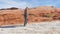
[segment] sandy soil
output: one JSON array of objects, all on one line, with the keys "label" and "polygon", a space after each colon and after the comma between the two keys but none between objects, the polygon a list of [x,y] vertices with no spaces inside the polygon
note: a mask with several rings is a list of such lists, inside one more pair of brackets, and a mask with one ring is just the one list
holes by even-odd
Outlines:
[{"label": "sandy soil", "polygon": [[58,21],[59,20],[55,21],[47,22],[36,23],[28,24],[24,27],[20,27],[12,28],[0,28],[0,34],[60,34],[60,20]]}]

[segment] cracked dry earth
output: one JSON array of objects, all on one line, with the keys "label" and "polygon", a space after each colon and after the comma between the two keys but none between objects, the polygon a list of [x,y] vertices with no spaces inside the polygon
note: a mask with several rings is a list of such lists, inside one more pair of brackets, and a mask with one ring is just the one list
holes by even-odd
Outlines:
[{"label": "cracked dry earth", "polygon": [[25,27],[21,27],[11,28],[0,28],[0,34],[60,34],[60,20],[56,20],[58,21],[45,22],[38,23],[34,23],[30,24],[32,23],[26,25]]}]

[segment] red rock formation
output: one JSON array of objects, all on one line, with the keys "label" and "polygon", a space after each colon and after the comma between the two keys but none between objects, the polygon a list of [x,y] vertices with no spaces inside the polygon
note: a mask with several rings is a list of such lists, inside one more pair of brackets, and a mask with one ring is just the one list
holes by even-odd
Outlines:
[{"label": "red rock formation", "polygon": [[56,14],[53,16],[54,21],[55,20],[56,20],[60,19],[60,8],[56,8],[54,13]]},{"label": "red rock formation", "polygon": [[24,14],[23,10],[1,10],[0,13],[0,25],[8,25],[13,24],[11,25],[16,24],[23,24],[24,22],[24,17],[23,12]]},{"label": "red rock formation", "polygon": [[55,11],[56,11],[56,7],[50,6],[43,6],[39,7],[28,9],[28,22],[36,22],[47,21],[51,21],[56,19],[53,19],[55,15],[57,15]]},{"label": "red rock formation", "polygon": [[[28,8],[27,12],[28,14],[28,23],[37,22],[35,23],[40,22],[46,21],[59,20],[60,18],[60,8],[57,8],[53,6],[42,6],[40,7],[32,8]],[[24,24],[24,10],[20,9],[16,9],[18,10],[0,10],[0,25],[8,25],[13,24],[11,25],[16,24]]]}]

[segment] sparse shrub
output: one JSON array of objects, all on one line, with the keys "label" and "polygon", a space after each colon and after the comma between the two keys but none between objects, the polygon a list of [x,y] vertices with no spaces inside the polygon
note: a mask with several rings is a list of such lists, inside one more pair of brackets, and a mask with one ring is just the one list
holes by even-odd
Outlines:
[{"label": "sparse shrub", "polygon": [[47,15],[43,15],[43,17],[52,17],[52,15],[50,14],[45,14]]},{"label": "sparse shrub", "polygon": [[19,8],[14,7],[10,7],[12,8],[8,8],[5,10],[15,10]]},{"label": "sparse shrub", "polygon": [[28,14],[31,15],[35,15],[33,14]]},{"label": "sparse shrub", "polygon": [[34,14],[28,14],[28,15],[38,17]]}]

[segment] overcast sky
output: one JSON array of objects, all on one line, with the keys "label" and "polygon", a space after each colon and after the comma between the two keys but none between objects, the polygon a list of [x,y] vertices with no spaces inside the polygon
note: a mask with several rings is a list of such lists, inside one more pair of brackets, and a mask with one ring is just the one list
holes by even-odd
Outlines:
[{"label": "overcast sky", "polygon": [[55,6],[60,8],[60,0],[0,0],[0,8],[5,8],[12,7],[25,8],[26,6],[31,7],[44,6]]}]

